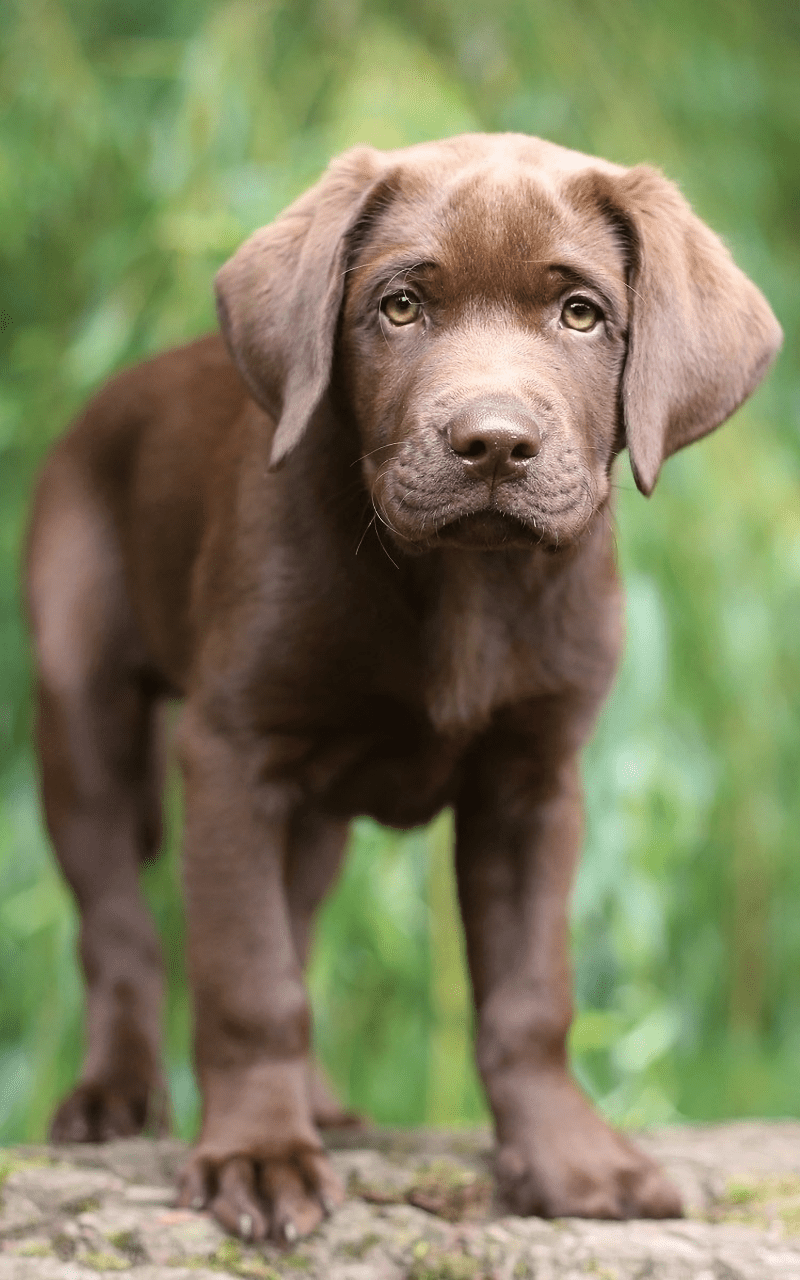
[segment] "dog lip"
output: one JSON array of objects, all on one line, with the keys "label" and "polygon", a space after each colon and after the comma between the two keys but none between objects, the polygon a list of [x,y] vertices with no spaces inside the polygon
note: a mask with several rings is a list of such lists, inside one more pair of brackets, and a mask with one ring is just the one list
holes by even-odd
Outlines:
[{"label": "dog lip", "polygon": [[435,543],[490,550],[524,546],[529,547],[540,544],[544,539],[544,532],[533,524],[495,508],[483,508],[477,511],[465,513],[438,526],[435,535]]}]

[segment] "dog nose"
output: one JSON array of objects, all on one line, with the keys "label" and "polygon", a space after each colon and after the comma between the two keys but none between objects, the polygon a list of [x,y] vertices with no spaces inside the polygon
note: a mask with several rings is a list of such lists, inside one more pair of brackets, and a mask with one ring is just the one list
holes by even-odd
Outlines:
[{"label": "dog nose", "polygon": [[529,460],[537,455],[541,447],[541,435],[535,419],[525,407],[488,405],[484,404],[470,405],[449,422],[447,437],[450,447],[461,459],[466,469],[476,478],[500,481],[522,475]]}]

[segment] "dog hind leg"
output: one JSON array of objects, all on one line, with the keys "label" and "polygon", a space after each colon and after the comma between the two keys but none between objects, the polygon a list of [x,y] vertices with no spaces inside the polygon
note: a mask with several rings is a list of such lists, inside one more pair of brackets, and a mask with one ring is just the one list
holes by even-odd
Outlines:
[{"label": "dog hind leg", "polygon": [[110,520],[71,466],[55,456],[42,478],[29,543],[29,603],[38,675],[37,737],[46,821],[55,850],[80,912],[80,956],[86,980],[86,1054],[80,1082],[58,1107],[50,1128],[53,1141],[99,1141],[142,1131],[164,1131],[168,1126],[168,1107],[161,1066],[162,964],[158,940],[138,884],[139,863],[154,856],[160,843],[160,745],[157,741],[158,702],[142,674],[131,610],[125,596],[121,562]]}]

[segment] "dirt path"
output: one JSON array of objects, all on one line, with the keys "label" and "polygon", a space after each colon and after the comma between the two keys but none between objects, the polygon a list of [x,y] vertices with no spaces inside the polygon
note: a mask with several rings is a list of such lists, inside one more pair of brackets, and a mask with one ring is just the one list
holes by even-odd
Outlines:
[{"label": "dirt path", "polygon": [[310,1280],[485,1280],[721,1280],[800,1280],[800,1122],[750,1122],[699,1128],[673,1128],[642,1140],[665,1165],[686,1196],[690,1216],[668,1223],[604,1223],[570,1220],[551,1222],[502,1216],[491,1203],[487,1134],[468,1132],[442,1134],[377,1132],[336,1140],[334,1159],[351,1192],[346,1205],[311,1238],[286,1255],[271,1248],[246,1248],[225,1237],[205,1214],[175,1209],[172,1179],[184,1151],[178,1142],[126,1141],[104,1147],[24,1148],[0,1151],[0,1280],[92,1280],[129,1273],[131,1280],[206,1280],[226,1274],[265,1280],[306,1277]]}]

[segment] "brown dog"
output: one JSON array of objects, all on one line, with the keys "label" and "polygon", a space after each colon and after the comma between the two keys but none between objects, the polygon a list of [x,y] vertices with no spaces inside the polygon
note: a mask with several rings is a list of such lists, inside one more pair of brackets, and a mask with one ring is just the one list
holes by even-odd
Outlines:
[{"label": "brown dog", "polygon": [[218,304],[226,343],[212,336],[114,378],[51,455],[38,490],[29,549],[29,599],[39,673],[38,737],[48,828],[82,913],[81,953],[88,989],[88,1051],[81,1081],[53,1119],[55,1140],[101,1140],[165,1118],[160,1042],[162,979],[158,944],[138,890],[137,869],[160,843],[159,707],[167,697],[186,698],[178,736],[186,799],[185,871],[196,1059],[203,1100],[202,1132],[182,1179],[183,1204],[209,1204],[223,1225],[247,1237],[292,1240],[342,1196],[317,1131],[339,1113],[309,1058],[309,1008],[302,978],[313,914],[338,869],[351,816],[366,813],[397,827],[423,823],[448,803],[456,810],[458,884],[477,1014],[477,1060],[497,1126],[499,1185],[515,1211],[548,1215],[669,1216],[681,1212],[677,1194],[652,1163],[599,1119],[569,1077],[564,1044],[571,1016],[566,916],[581,827],[577,759],[614,674],[620,643],[620,599],[612,549],[609,489],[614,457],[627,445],[637,485],[649,495],[664,458],[715,428],[755,389],[780,343],[780,330],[766,302],[669,182],[651,168],[626,169],[523,136],[468,136],[391,153],[352,150],[272,225],[255,233],[218,275]]}]

